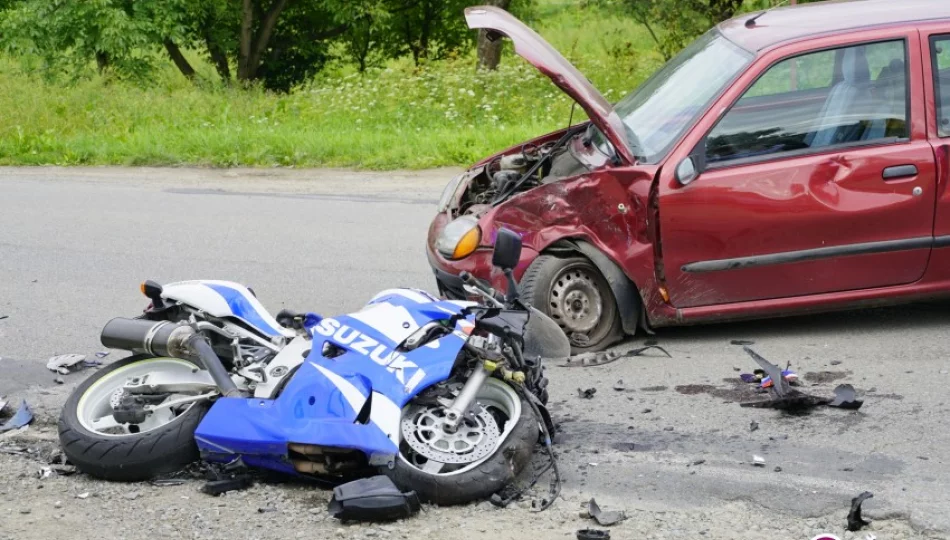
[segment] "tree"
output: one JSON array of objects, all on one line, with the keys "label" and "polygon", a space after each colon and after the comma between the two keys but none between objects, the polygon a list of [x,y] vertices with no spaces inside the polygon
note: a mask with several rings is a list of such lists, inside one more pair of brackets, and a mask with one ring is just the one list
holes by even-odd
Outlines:
[{"label": "tree", "polygon": [[471,3],[467,0],[385,0],[385,8],[388,13],[386,39],[383,45],[391,56],[411,55],[417,65],[430,58],[439,59],[472,44],[473,38],[464,20],[464,8]]}]

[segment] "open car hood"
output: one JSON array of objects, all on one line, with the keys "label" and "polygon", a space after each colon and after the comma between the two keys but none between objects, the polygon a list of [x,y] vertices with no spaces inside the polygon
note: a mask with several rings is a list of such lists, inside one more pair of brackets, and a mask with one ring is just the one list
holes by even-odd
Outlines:
[{"label": "open car hood", "polygon": [[583,108],[592,122],[609,139],[622,159],[631,164],[635,161],[630,153],[622,120],[610,104],[588,79],[538,34],[505,10],[491,6],[476,6],[465,9],[465,15],[468,26],[473,29],[484,29],[507,37],[512,40],[515,52],[547,76],[560,88]]}]

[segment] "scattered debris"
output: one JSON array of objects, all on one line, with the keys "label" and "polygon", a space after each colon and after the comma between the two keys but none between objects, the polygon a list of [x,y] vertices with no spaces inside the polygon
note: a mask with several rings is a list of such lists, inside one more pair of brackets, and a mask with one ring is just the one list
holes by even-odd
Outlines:
[{"label": "scattered debris", "polygon": [[756,455],[753,455],[753,466],[762,467],[764,467],[766,462],[764,458],[760,456]]},{"label": "scattered debris", "polygon": [[632,349],[622,353],[617,351],[609,351],[597,353],[590,353],[578,355],[569,359],[566,363],[558,365],[561,367],[587,367],[604,365],[615,361],[621,358],[639,356],[644,352],[652,349],[656,349],[671,359],[672,357],[666,350],[657,345],[648,345],[641,347]]},{"label": "scattered debris", "polygon": [[589,388],[585,390],[578,388],[578,394],[580,398],[585,399],[592,399],[597,390],[594,388]]},{"label": "scattered debris", "polygon": [[0,320],[3,320],[8,318],[10,316],[6,315],[2,315],[1,317],[0,315]]},{"label": "scattered debris", "polygon": [[276,512],[277,510],[276,508],[272,507],[261,507],[257,509],[258,513],[265,513]]},{"label": "scattered debris", "polygon": [[626,390],[626,388],[624,384],[622,379],[620,379],[613,385],[613,389],[616,391],[621,392]]},{"label": "scattered debris", "polygon": [[152,485],[158,487],[163,487],[183,485],[186,481],[184,479],[176,478],[166,478],[162,479],[156,479],[151,482]]},{"label": "scattered debris", "polygon": [[734,339],[730,341],[731,346],[732,345],[745,346],[754,344],[756,343],[752,340],[748,340]]},{"label": "scattered debris", "polygon": [[43,466],[38,473],[38,477],[42,480],[47,478],[51,476],[52,475],[52,471],[51,467],[47,466]]},{"label": "scattered debris", "polygon": [[774,469],[774,472],[782,472],[782,468],[780,466],[776,466]]},{"label": "scattered debris", "polygon": [[588,517],[594,519],[600,526],[611,526],[627,519],[625,512],[621,511],[603,511],[593,498],[588,501],[586,511],[582,513],[582,517]]},{"label": "scattered debris", "polygon": [[842,385],[835,389],[836,398],[827,398],[811,395],[792,388],[788,381],[784,378],[779,367],[771,363],[748,347],[742,348],[755,360],[774,383],[767,390],[769,399],[739,403],[743,407],[786,409],[803,409],[823,405],[829,405],[844,408],[858,409],[864,402],[856,399],[854,389],[849,385]]},{"label": "scattered debris", "polygon": [[61,476],[70,476],[76,473],[77,469],[71,465],[61,465],[57,466],[51,466],[52,471],[56,473]]},{"label": "scattered debris", "polygon": [[21,509],[20,512],[20,514],[25,514],[23,515],[29,514],[31,513],[31,509]]},{"label": "scattered debris", "polygon": [[643,414],[647,414],[652,412],[652,409],[648,408],[644,408],[642,411]]},{"label": "scattered debris", "polygon": [[704,464],[707,461],[704,459],[699,459],[692,462],[693,467],[694,466],[696,466]]},{"label": "scattered debris", "polygon": [[576,536],[578,540],[610,540],[610,535],[609,531],[604,530],[588,529],[581,529],[576,532]]},{"label": "scattered debris", "polygon": [[56,376],[53,380],[56,384],[61,384],[59,385],[65,384],[65,380],[61,377]]},{"label": "scattered debris", "polygon": [[839,360],[831,360],[830,363],[830,365],[836,366],[834,365],[839,365],[843,362]]},{"label": "scattered debris", "polygon": [[674,427],[672,426],[666,426],[668,427],[664,427],[664,431],[668,431],[669,432],[674,431]]},{"label": "scattered debris", "polygon": [[242,490],[249,488],[253,483],[250,475],[239,475],[232,478],[208,481],[202,488],[202,492],[215,496],[231,491]]},{"label": "scattered debris", "polygon": [[82,500],[87,499],[90,495],[90,493],[89,492],[86,492],[79,494],[75,497]]},{"label": "scattered debris", "polygon": [[80,364],[82,368],[97,368],[102,366],[102,362],[98,360],[83,360]]},{"label": "scattered debris", "polygon": [[865,491],[851,500],[851,508],[847,518],[848,523],[847,530],[853,532],[858,531],[863,527],[868,525],[872,522],[863,519],[861,513],[861,506],[865,500],[873,497],[873,493]]},{"label": "scattered debris", "polygon": [[26,401],[22,400],[20,407],[12,417],[0,426],[0,434],[14,429],[18,429],[29,424],[33,421],[33,415]]},{"label": "scattered debris", "polygon": [[361,479],[334,487],[332,498],[328,505],[330,515],[342,521],[391,521],[409,517],[421,509],[420,502],[415,492],[402,493],[395,485],[390,478],[384,475],[380,475]]},{"label": "scattered debris", "polygon": [[86,357],[85,355],[77,354],[65,354],[51,357],[47,363],[47,368],[52,371],[57,372],[62,375],[66,375],[70,373],[70,368],[83,361]]},{"label": "scattered debris", "polygon": [[750,421],[750,427],[749,425],[750,432],[753,432],[759,429],[759,424],[755,420],[751,420],[753,421]]},{"label": "scattered debris", "polygon": [[98,358],[104,358],[109,355],[112,351],[99,351],[101,352],[96,352],[95,355]]}]

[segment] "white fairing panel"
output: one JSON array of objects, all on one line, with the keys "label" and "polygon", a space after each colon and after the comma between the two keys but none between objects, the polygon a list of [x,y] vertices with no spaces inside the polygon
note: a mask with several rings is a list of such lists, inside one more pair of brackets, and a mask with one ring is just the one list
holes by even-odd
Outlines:
[{"label": "white fairing panel", "polygon": [[293,330],[282,327],[253,294],[244,286],[235,282],[212,280],[194,280],[173,283],[163,286],[162,297],[191,306],[214,317],[237,319],[267,335],[291,337],[296,334]]}]

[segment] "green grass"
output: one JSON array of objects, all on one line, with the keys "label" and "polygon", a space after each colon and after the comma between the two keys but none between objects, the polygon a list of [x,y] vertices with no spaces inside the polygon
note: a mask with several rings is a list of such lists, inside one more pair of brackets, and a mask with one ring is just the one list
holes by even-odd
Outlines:
[{"label": "green grass", "polygon": [[[94,77],[67,85],[51,84],[23,70],[19,62],[0,58],[0,164],[125,165],[293,166],[352,166],[381,169],[463,165],[523,140],[567,125],[571,101],[522,59],[508,55],[497,73],[476,73],[473,56],[433,63],[422,69],[402,60],[362,75],[342,64],[332,65],[306,87],[286,95],[189,83],[170,67],[159,72],[149,88]],[[631,20],[598,7],[581,8],[577,2],[542,1],[537,9],[534,27],[587,75],[610,100],[619,99],[661,64],[647,31]],[[202,64],[201,71],[210,75],[210,69]],[[575,121],[584,115],[578,107]]]}]

